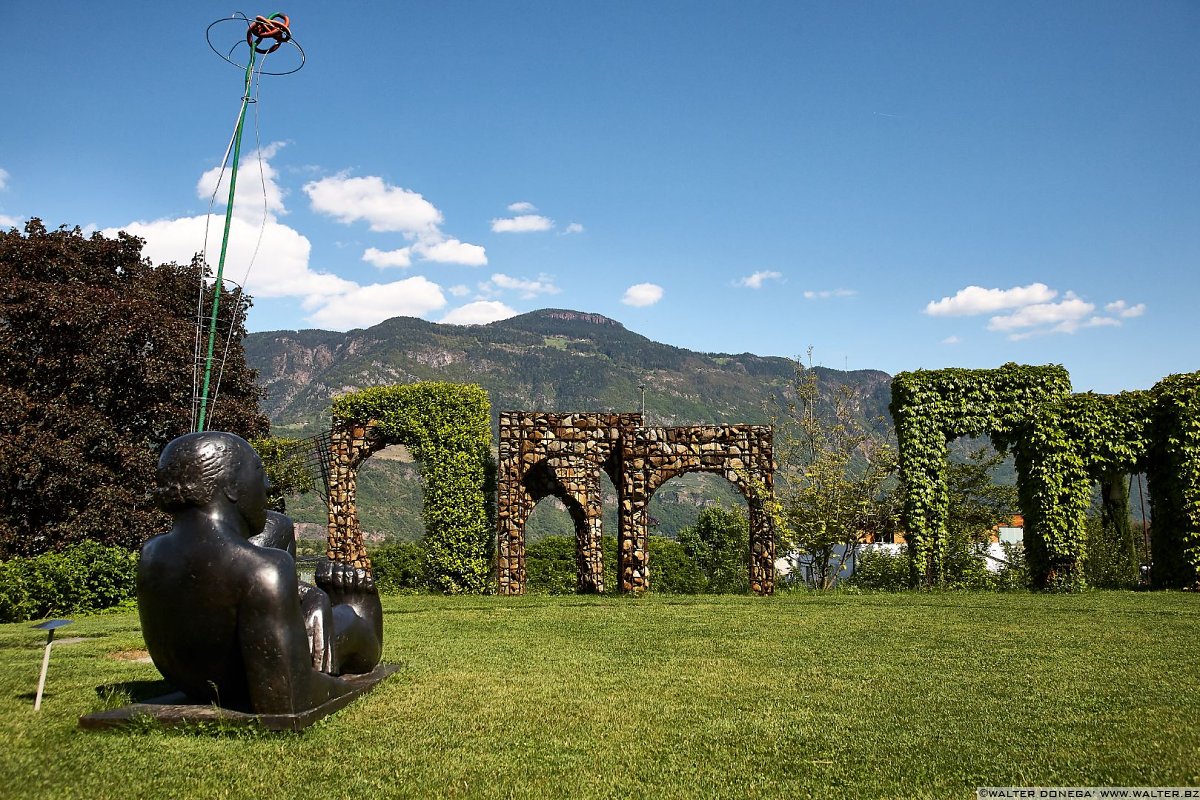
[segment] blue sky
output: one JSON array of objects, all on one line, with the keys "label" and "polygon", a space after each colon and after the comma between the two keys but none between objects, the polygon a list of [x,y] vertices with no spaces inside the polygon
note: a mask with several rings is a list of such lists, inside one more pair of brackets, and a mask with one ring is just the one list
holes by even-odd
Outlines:
[{"label": "blue sky", "polygon": [[[261,8],[206,4],[27,2],[6,9],[0,63],[8,88],[0,137],[0,224],[19,224],[27,217],[110,232],[123,227],[145,237],[150,258],[182,261],[201,248],[212,181],[237,117],[242,74],[208,50],[204,28],[234,11],[287,13],[309,60],[298,74],[262,79],[257,127],[248,121],[227,276],[242,280],[261,227],[264,243],[248,275],[252,330],[365,327],[400,313],[465,324],[550,306],[602,313],[651,338],[698,350],[797,356],[812,345],[816,362],[838,368],[995,367],[1007,361],[1065,364],[1079,392],[1147,388],[1164,375],[1198,369],[1200,278],[1200,4],[1193,2],[956,2],[565,2],[293,3]],[[214,40],[231,47],[245,30],[232,20],[213,28]],[[286,48],[268,59],[268,70],[290,67]]]}]

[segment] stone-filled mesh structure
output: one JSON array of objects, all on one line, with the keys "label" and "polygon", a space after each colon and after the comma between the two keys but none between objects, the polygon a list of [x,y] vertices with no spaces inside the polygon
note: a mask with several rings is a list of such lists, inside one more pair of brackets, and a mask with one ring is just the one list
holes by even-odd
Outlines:
[{"label": "stone-filled mesh structure", "polygon": [[369,568],[370,564],[363,541],[356,508],[356,481],[358,468],[366,458],[391,443],[378,434],[375,424],[344,420],[335,417],[332,427],[327,485],[328,534],[327,555],[331,560],[349,563],[360,568]]},{"label": "stone-filled mesh structure", "polygon": [[768,426],[726,425],[661,428],[643,428],[642,414],[506,412],[500,414],[497,525],[498,588],[501,594],[522,594],[525,587],[524,527],[536,503],[550,495],[559,498],[569,510],[576,530],[578,589],[582,592],[605,592],[602,549],[601,471],[606,472],[618,492],[618,572],[621,591],[638,593],[650,588],[647,507],[654,492],[671,478],[690,472],[712,472],[723,476],[737,486],[748,502],[750,529],[749,578],[753,592],[770,595],[774,589],[775,540],[765,508],[773,493],[772,429]]}]

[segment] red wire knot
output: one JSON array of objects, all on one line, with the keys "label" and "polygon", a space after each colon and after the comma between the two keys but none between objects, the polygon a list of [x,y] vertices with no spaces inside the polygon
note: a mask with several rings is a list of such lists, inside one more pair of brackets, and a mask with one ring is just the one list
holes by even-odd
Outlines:
[{"label": "red wire knot", "polygon": [[[283,14],[275,14],[268,18],[260,15],[249,25],[246,36],[247,43],[259,54],[267,54],[272,53],[291,39],[290,26],[290,20],[288,16]],[[273,40],[274,44],[265,49],[260,46],[268,39]]]}]

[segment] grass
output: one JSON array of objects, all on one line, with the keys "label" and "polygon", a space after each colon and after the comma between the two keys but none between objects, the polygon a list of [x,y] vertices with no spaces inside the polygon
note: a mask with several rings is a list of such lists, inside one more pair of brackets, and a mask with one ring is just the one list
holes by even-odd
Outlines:
[{"label": "grass", "polygon": [[153,666],[113,656],[142,648],[135,612],[82,617],[62,634],[91,638],[55,649],[43,710],[32,712],[42,638],[24,624],[0,626],[0,786],[5,797],[537,797],[968,797],[978,785],[1200,785],[1200,657],[1200,594],[1092,592],[1073,596],[1014,594],[789,595],[766,599],[748,597],[546,598],[389,597],[386,660],[402,664],[402,671],[357,703],[299,735],[150,731],[87,733],[75,728],[77,715],[118,702],[97,696],[96,686],[157,679]]}]

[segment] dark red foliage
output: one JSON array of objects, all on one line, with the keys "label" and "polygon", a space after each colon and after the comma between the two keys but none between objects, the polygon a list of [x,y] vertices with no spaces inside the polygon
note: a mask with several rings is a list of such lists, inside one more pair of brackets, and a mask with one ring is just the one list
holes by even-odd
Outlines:
[{"label": "dark red foliage", "polygon": [[[122,233],[116,240],[62,228],[48,233],[36,218],[21,231],[0,232],[0,558],[41,553],[85,538],[133,548],[168,524],[148,498],[158,453],[166,442],[190,429],[196,304],[201,264],[153,266],[141,257],[142,240]],[[235,324],[217,406],[207,427],[231,431],[246,437],[266,435],[269,425],[258,406],[261,395],[253,371],[246,367],[241,344],[246,306],[227,292],[222,296],[221,332]]]}]

